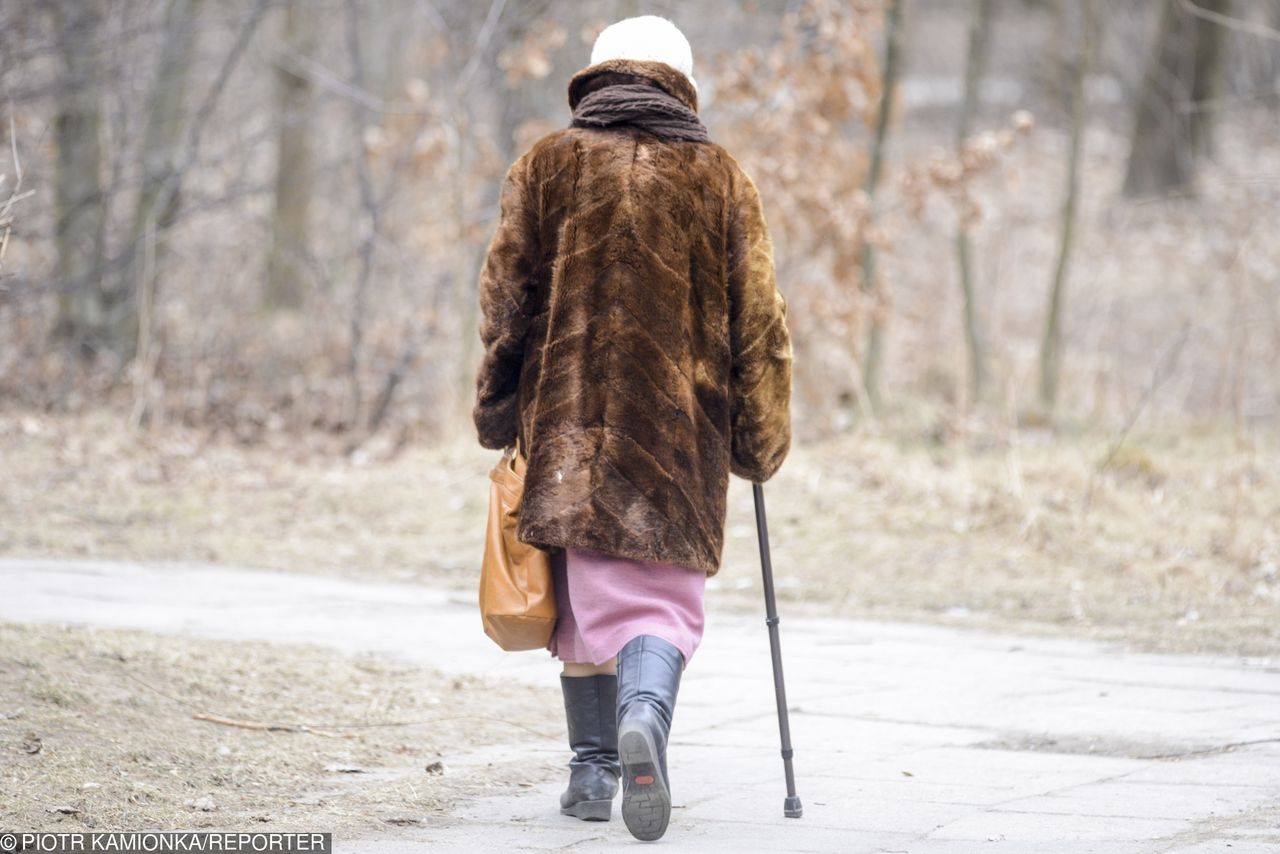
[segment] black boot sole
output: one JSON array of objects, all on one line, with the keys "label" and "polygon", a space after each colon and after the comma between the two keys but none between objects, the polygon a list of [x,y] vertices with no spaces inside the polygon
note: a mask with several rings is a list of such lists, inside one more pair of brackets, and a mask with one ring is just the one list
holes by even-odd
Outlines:
[{"label": "black boot sole", "polygon": [[623,725],[619,731],[619,754],[622,765],[623,795],[621,811],[625,824],[634,837],[643,841],[655,841],[663,836],[669,823],[671,802],[667,781],[662,776],[658,761],[658,751],[651,735],[646,727]]},{"label": "black boot sole", "polygon": [[586,821],[611,821],[612,809],[612,799],[606,800],[596,800],[582,801],[566,808],[561,808],[561,814],[574,817]]}]

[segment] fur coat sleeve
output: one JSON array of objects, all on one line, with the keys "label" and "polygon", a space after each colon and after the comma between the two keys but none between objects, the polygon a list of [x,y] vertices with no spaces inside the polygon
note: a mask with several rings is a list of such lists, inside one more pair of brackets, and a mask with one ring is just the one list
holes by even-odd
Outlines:
[{"label": "fur coat sleeve", "polygon": [[518,394],[525,342],[531,316],[537,253],[537,231],[536,210],[528,193],[529,159],[527,155],[512,165],[505,178],[501,192],[499,223],[489,246],[479,282],[480,332],[484,353],[477,380],[477,393],[473,416],[481,446],[500,450],[515,443],[518,426]]},{"label": "fur coat sleeve", "polygon": [[752,482],[763,483],[777,471],[788,453],[791,438],[789,408],[791,388],[792,347],[786,323],[786,301],[776,286],[771,244],[757,188],[745,173],[737,173],[729,230],[729,323],[732,358],[730,406],[731,430],[731,472]]}]

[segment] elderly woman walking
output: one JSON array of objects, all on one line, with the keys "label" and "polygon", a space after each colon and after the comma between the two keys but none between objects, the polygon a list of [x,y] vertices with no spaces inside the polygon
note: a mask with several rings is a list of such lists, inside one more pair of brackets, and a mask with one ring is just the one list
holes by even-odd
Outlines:
[{"label": "elderly woman walking", "polygon": [[572,758],[560,811],[585,820],[608,820],[621,776],[623,820],[635,838],[657,840],[667,829],[671,805],[666,753],[679,683],[702,638],[704,581],[720,569],[729,474],[763,483],[779,468],[790,446],[791,349],[784,299],[775,285],[771,248],[757,188],[728,153],[712,141],[700,120],[689,43],[673,23],[648,15],[617,22],[600,33],[587,66],[568,83],[572,126],[542,138],[509,169],[502,191],[500,220],[480,280],[482,359],[474,415],[481,445],[497,450],[518,442],[528,461],[517,536],[551,554],[559,617],[549,649],[563,664],[562,684]]}]

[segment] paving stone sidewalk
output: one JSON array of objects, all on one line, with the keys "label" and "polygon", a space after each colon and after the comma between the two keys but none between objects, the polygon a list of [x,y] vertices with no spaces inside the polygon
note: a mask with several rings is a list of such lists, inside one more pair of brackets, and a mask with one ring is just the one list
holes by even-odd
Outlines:
[{"label": "paving stone sidewalk", "polygon": [[[1257,854],[1280,852],[1280,662],[1274,659],[1134,654],[1092,643],[977,633],[906,624],[783,617],[782,634],[803,818],[786,820],[767,639],[762,619],[715,613],[713,599],[705,641],[686,674],[678,705],[670,759],[675,812],[662,848],[673,851],[934,852]],[[410,659],[447,671],[554,684],[557,669],[544,653],[502,654],[480,633],[471,598],[414,586],[220,568],[0,559],[0,619],[69,622],[220,638],[319,644]],[[379,838],[343,840],[338,850],[374,854],[424,851],[599,850],[633,842],[620,820],[590,825],[558,816],[556,783],[510,796],[469,801],[434,825]],[[522,750],[535,759],[567,757],[560,742],[533,740],[474,753],[453,763],[481,763]]]}]

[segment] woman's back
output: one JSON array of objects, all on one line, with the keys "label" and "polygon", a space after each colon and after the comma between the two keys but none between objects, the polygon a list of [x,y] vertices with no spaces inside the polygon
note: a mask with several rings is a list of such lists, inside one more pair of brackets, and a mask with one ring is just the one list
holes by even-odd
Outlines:
[{"label": "woman's back", "polygon": [[[481,285],[486,355],[475,414],[482,444],[500,448],[519,436],[530,460],[518,534],[537,545],[589,548],[636,559],[670,562],[714,573],[718,568],[723,538],[725,492],[730,471],[762,481],[778,467],[789,445],[790,344],[785,325],[785,305],[774,284],[769,242],[755,188],[727,152],[662,114],[665,123],[570,128],[543,138],[512,167],[504,184],[502,222],[491,246]],[[571,106],[608,94],[621,105],[609,87],[665,92],[693,111],[697,95],[682,74],[661,63],[616,59],[581,71],[570,85]]]}]

